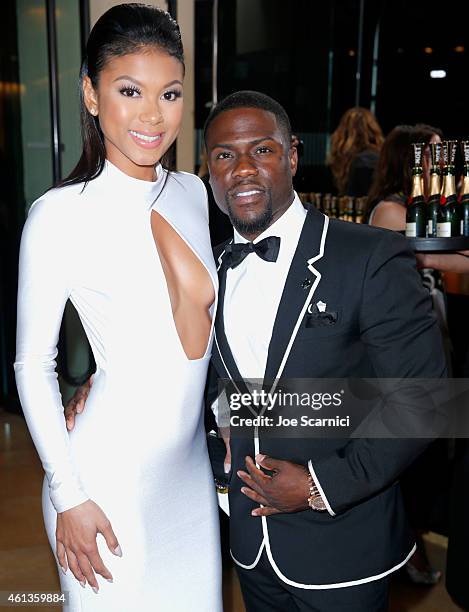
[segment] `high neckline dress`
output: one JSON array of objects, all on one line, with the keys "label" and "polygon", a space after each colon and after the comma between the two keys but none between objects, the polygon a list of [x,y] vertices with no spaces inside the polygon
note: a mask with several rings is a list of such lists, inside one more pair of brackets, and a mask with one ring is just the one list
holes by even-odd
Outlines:
[{"label": "high neckline dress", "polygon": [[[202,359],[188,360],[176,330],[167,285],[150,226],[151,210],[157,211],[178,233],[207,269],[217,295],[217,275],[210,245],[205,187],[197,177],[186,173],[167,173],[159,166],[155,183],[130,178],[107,161],[101,175],[88,183],[50,190],[33,204],[23,231],[20,258],[16,375],[18,389],[26,420],[46,473],[43,491],[43,509],[48,536],[54,553],[56,514],[92,498],[108,517],[124,553],[121,559],[110,553],[102,537],[98,536],[99,552],[115,580],[112,584],[97,576],[100,588],[98,595],[88,586],[83,590],[69,570],[65,576],[59,571],[62,590],[70,593],[70,605],[64,609],[75,612],[150,612],[221,612],[221,568],[216,497],[206,447],[203,413],[203,394],[214,328]],[[76,308],[93,350],[97,369],[84,413],[77,418],[74,430],[68,435],[63,416],[63,407],[55,371],[59,328],[67,298]],[[213,319],[217,303],[210,308]]]}]

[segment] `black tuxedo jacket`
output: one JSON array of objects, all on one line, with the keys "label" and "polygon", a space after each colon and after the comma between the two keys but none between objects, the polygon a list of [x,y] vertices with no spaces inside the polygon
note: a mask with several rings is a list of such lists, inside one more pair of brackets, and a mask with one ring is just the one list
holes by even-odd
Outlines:
[{"label": "black tuxedo jacket", "polygon": [[[310,589],[346,586],[376,579],[400,567],[413,550],[413,539],[407,525],[397,478],[427,444],[429,440],[393,439],[287,439],[263,438],[261,434],[258,440],[232,437],[232,476],[230,488],[230,534],[232,555],[237,564],[248,569],[255,566],[264,548],[277,575],[290,585]],[[415,258],[403,237],[393,232],[329,219],[312,207],[308,212],[278,308],[268,354],[265,381],[285,378],[403,378],[410,377],[435,378],[445,376],[445,364],[439,330],[431,310],[431,302],[416,270]],[[236,475],[237,470],[245,467],[245,455],[254,456],[256,452],[306,465],[310,459],[317,478],[333,513],[308,511],[257,518],[249,514],[256,505],[239,491],[243,483]],[[215,254],[220,266],[220,290],[212,363],[219,378],[241,379],[225,336],[223,316],[225,277],[223,262],[224,249],[220,246]],[[327,310],[334,311],[333,322],[311,321],[308,306],[319,301],[327,303]]]}]

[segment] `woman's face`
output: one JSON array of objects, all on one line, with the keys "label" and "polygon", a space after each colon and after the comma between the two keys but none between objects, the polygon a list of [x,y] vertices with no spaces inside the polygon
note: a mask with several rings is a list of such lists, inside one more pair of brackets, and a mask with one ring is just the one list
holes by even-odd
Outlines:
[{"label": "woman's face", "polygon": [[155,180],[154,167],[175,140],[181,126],[183,107],[182,97],[183,91],[183,66],[177,59],[160,50],[146,49],[144,51],[113,58],[108,62],[100,73],[96,91],[92,86],[90,79],[86,76],[83,82],[85,103],[89,112],[98,117],[100,126],[103,133],[107,159],[128,175],[142,180]]}]

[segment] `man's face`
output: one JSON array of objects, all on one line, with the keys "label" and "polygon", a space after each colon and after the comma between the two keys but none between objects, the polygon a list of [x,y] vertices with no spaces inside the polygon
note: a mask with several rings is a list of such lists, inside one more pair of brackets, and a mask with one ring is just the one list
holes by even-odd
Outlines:
[{"label": "man's face", "polygon": [[221,112],[209,126],[206,137],[210,182],[216,202],[222,211],[228,214],[233,225],[243,236],[252,240],[281,216],[293,201],[292,178],[296,172],[297,164],[296,150],[278,125],[275,116],[270,112],[255,108],[241,108]]}]

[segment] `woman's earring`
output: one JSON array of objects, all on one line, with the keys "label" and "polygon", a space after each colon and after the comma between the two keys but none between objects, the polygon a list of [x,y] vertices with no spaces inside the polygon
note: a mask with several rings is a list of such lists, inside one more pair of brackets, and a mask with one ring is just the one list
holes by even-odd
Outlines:
[{"label": "woman's earring", "polygon": [[92,108],[90,111],[93,116],[96,116],[97,114],[97,110],[96,108]]}]

